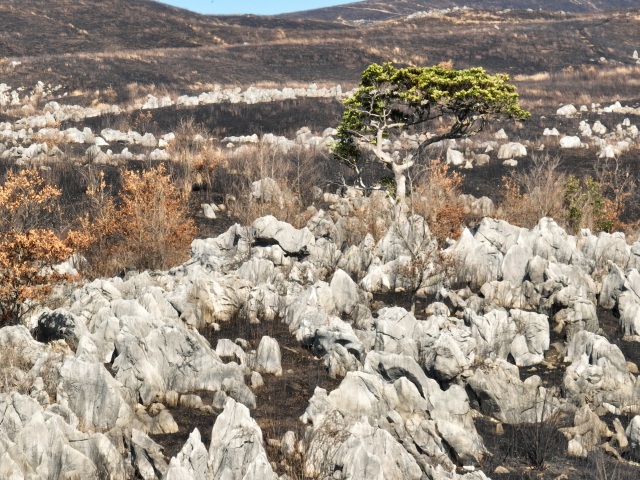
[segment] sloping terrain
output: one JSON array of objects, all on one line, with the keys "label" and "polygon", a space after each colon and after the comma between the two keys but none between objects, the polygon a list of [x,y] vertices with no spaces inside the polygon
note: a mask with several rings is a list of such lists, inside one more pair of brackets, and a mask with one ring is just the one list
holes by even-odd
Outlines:
[{"label": "sloping terrain", "polygon": [[[203,16],[144,0],[0,1],[0,307],[14,310],[0,317],[0,478],[111,480],[323,480],[330,479],[489,480],[629,480],[640,478],[640,179],[640,28],[640,10],[591,12],[464,10],[388,18],[374,24],[294,17]],[[435,144],[413,159],[406,216],[396,194],[375,187],[388,179],[388,166],[373,160],[359,181],[333,150],[345,99],[367,65],[373,61],[420,65],[440,64],[510,73],[531,119],[495,118],[479,135]],[[32,220],[52,236],[96,231],[61,265],[40,264],[27,228]],[[384,139],[380,146],[391,155],[417,150],[429,133],[446,131],[447,117]],[[61,190],[59,203],[36,208],[46,196],[7,178],[24,167]],[[23,299],[3,301],[2,292],[27,256],[36,257]],[[30,298],[32,278],[68,279],[78,268],[84,276],[46,299]],[[429,2],[387,2],[398,14]],[[376,15],[383,2],[360,2]]]},{"label": "sloping terrain", "polygon": [[60,0],[35,0],[27,2],[16,0],[0,0],[0,57],[13,57],[101,52],[114,52],[124,50],[150,50],[162,48],[189,48],[212,45],[241,44],[245,42],[266,42],[283,38],[283,31],[292,32],[309,28],[310,24],[322,29],[338,27],[319,22],[290,19],[276,19],[262,20],[258,18],[228,17],[219,18],[202,15],[149,0],[115,0],[107,2],[91,0],[78,1]]},{"label": "sloping terrain", "polygon": [[343,21],[347,22],[362,21],[381,21],[404,15],[410,15],[417,12],[456,8],[468,7],[479,10],[503,10],[507,9],[576,12],[610,11],[636,7],[638,3],[633,0],[562,0],[558,1],[550,0],[477,0],[471,2],[462,0],[398,0],[393,2],[374,0],[367,0],[342,5],[292,13],[284,15],[284,17],[314,19],[329,21]]},{"label": "sloping terrain", "polygon": [[[148,1],[110,2],[108,9],[98,1],[73,3],[65,14],[66,2],[56,1],[27,4],[2,0],[0,4],[0,55],[0,73],[3,82],[13,86],[32,85],[38,81],[63,85],[67,91],[79,90],[94,91],[112,87],[126,101],[131,93],[128,84],[164,86],[175,92],[204,89],[207,84],[246,86],[263,82],[279,85],[319,82],[338,83],[348,87],[356,83],[362,70],[372,62],[392,61],[403,64],[426,65],[450,60],[456,68],[480,66],[494,72],[507,72],[513,75],[555,72],[584,65],[629,65],[637,63],[631,54],[640,47],[640,15],[638,10],[611,13],[567,14],[532,11],[498,12],[459,11],[431,16],[390,20],[382,24],[357,27],[304,19],[246,16],[219,17],[201,16]],[[26,35],[37,30],[40,35]]]}]

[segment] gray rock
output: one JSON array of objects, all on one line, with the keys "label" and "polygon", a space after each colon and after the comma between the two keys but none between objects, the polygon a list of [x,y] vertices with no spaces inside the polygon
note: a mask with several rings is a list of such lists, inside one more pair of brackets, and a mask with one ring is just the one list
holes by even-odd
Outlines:
[{"label": "gray rock", "polygon": [[472,401],[483,414],[488,415],[503,422],[512,424],[537,422],[547,419],[557,409],[557,403],[552,392],[547,391],[542,385],[541,379],[537,376],[528,377],[524,382],[520,380],[518,367],[499,359],[494,361],[486,361],[484,366],[476,370],[472,376],[467,379],[469,389],[473,394]]},{"label": "gray rock", "polygon": [[470,327],[472,335],[476,342],[476,353],[480,358],[489,359],[497,359],[506,360],[510,351],[512,342],[515,335],[515,325],[512,319],[507,312],[501,309],[494,309],[482,315],[477,314],[471,310],[465,311],[465,322]]},{"label": "gray rock", "polygon": [[252,372],[251,377],[251,388],[256,389],[264,385],[264,382],[260,373],[256,372]]},{"label": "gray rock", "polygon": [[[417,334],[415,331],[418,323],[413,314],[400,307],[386,307],[378,310],[378,317],[375,322],[376,333],[375,340],[375,351],[407,355],[413,358],[417,361],[419,358],[419,350],[417,340],[413,337]],[[435,337],[439,331],[437,327],[431,336]]]},{"label": "gray rock", "polygon": [[570,116],[574,115],[578,112],[575,106],[571,104],[567,104],[559,108],[558,109],[556,113],[557,115],[566,116]]},{"label": "gray rock", "polygon": [[619,324],[619,328],[622,333],[625,340],[632,341],[640,341],[640,303],[634,293],[627,291],[623,291],[618,298],[618,309],[620,313]]},{"label": "gray rock", "polygon": [[[426,377],[417,363],[410,357],[369,352],[363,372],[349,372],[339,387],[328,395],[324,390],[317,388],[302,419],[306,423],[310,422],[313,426],[308,439],[307,469],[321,468],[326,462],[321,456],[331,461],[334,452],[344,444],[346,439],[351,438],[350,428],[364,418],[378,418],[377,426],[393,436],[394,442],[399,442],[400,448],[393,446],[396,459],[405,458],[408,452],[421,467],[441,465],[450,471],[454,466],[446,451],[445,442],[454,450],[453,456],[466,464],[477,462],[484,450],[481,440],[475,431],[467,396],[463,388],[454,385],[446,392],[441,391],[437,382]],[[332,435],[333,442],[326,437],[326,431],[342,432],[342,435]],[[376,427],[371,434],[376,435]],[[402,460],[406,466],[408,461]]]},{"label": "gray rock", "polygon": [[204,217],[210,219],[216,219],[216,213],[212,205],[213,204],[208,204],[204,203],[206,204],[201,204],[201,206],[203,213]]},{"label": "gray rock", "polygon": [[282,376],[281,353],[277,340],[268,336],[263,336],[258,347],[254,368],[259,373],[272,374],[276,376]]},{"label": "gray rock", "polygon": [[101,363],[88,363],[72,357],[65,357],[59,370],[60,382],[57,389],[57,402],[68,406],[78,417],[86,429],[93,431],[107,431],[117,427],[124,428],[132,423],[134,415],[130,405],[133,399],[123,387],[109,373]]},{"label": "gray rock", "polygon": [[162,476],[167,472],[167,465],[162,451],[162,447],[145,434],[137,429],[133,429],[131,436],[131,446],[134,453],[134,465],[139,475],[145,480],[154,480],[157,478],[156,471]]},{"label": "gray rock", "polygon": [[271,241],[276,243],[286,252],[292,254],[305,254],[315,243],[315,239],[312,233],[306,227],[301,230],[296,229],[287,223],[278,221],[274,216],[266,216],[255,220],[252,225],[256,241]]},{"label": "gray rock", "polygon": [[207,479],[208,461],[209,456],[206,447],[202,442],[199,430],[196,428],[190,435],[187,441],[179,453],[170,460],[166,473],[162,480],[203,480]]},{"label": "gray rock", "polygon": [[[463,204],[465,209],[465,213],[480,217],[488,217],[494,215],[496,209],[494,203],[490,198],[485,196],[477,198],[472,195],[460,195],[459,199]],[[476,155],[476,162],[478,162],[478,158],[482,155]],[[484,155],[487,159],[488,164],[488,156]],[[481,165],[481,162],[476,164]]]},{"label": "gray rock", "polygon": [[454,255],[458,258],[461,271],[460,276],[465,279],[472,288],[477,288],[487,282],[498,279],[501,274],[501,267],[503,260],[503,255],[495,246],[486,244],[479,241],[475,238],[468,229],[465,229],[452,250]]},{"label": "gray rock", "polygon": [[502,263],[502,276],[503,280],[508,281],[514,286],[520,286],[526,277],[527,266],[532,256],[532,252],[525,246],[514,244],[507,250]]},{"label": "gray rock", "polygon": [[560,147],[562,148],[569,149],[580,148],[582,145],[580,138],[576,136],[566,136],[560,139]]},{"label": "gray rock", "polygon": [[222,412],[218,417],[212,429],[208,463],[208,478],[216,480],[277,480],[277,476],[273,472],[264,449],[262,433],[256,422],[251,418],[248,408],[232,399],[228,399]]},{"label": "gray rock", "polygon": [[119,452],[103,433],[85,433],[78,431],[77,424],[71,425],[51,409],[43,411],[41,406],[34,400],[15,392],[10,395],[0,393],[0,409],[3,413],[3,420],[0,424],[0,474],[6,479],[21,478],[37,479],[78,478],[93,480],[105,479],[124,480],[131,473],[126,468]]},{"label": "gray rock", "polygon": [[219,339],[216,345],[216,349],[215,351],[218,356],[224,359],[230,359],[237,362],[241,365],[246,365],[247,361],[247,356],[243,349],[236,343],[228,339]]},{"label": "gray rock", "polygon": [[424,323],[437,325],[438,330],[435,336],[430,327],[427,331],[421,322],[417,339],[420,346],[420,362],[429,373],[441,381],[450,381],[469,368],[474,362],[475,358],[476,342],[470,330],[459,320],[454,318],[431,317]]},{"label": "gray rock", "polygon": [[618,347],[609,343],[604,337],[585,331],[579,331],[571,338],[564,361],[572,364],[566,368],[563,383],[563,390],[566,397],[571,398],[581,398],[588,396],[593,405],[600,406],[606,403],[618,409],[625,407],[629,408],[631,399],[638,395],[638,386],[634,376],[630,373],[624,356]]},{"label": "gray rock", "polygon": [[526,147],[520,143],[515,142],[511,142],[500,146],[498,153],[498,159],[503,160],[511,159],[519,157],[526,156],[527,152]]},{"label": "gray rock", "polygon": [[334,273],[330,283],[331,292],[334,300],[337,313],[351,316],[355,311],[365,300],[362,293],[358,288],[356,284],[347,273],[338,268]]},{"label": "gray rock", "polygon": [[610,438],[612,435],[607,426],[595,413],[593,413],[588,405],[585,405],[576,411],[574,418],[574,426],[559,429],[569,441],[568,450],[569,455],[577,456],[586,458],[590,452],[602,443],[602,437]]},{"label": "gray rock", "polygon": [[625,432],[629,442],[630,449],[632,456],[635,461],[640,461],[640,416],[636,415],[631,421],[628,426]]},{"label": "gray rock", "polygon": [[280,319],[284,312],[285,300],[279,291],[277,286],[272,284],[262,284],[250,290],[247,300],[241,310],[241,318],[245,318],[250,323],[272,322]]},{"label": "gray rock", "polygon": [[280,443],[280,448],[282,453],[285,458],[290,459],[294,457],[296,453],[297,449],[297,437],[294,431],[287,431],[283,436]]},{"label": "gray rock", "polygon": [[454,149],[448,148],[446,153],[446,157],[447,163],[455,166],[459,166],[464,164],[466,160],[463,153]]},{"label": "gray rock", "polygon": [[615,306],[618,299],[624,288],[626,277],[621,268],[609,261],[608,266],[608,274],[603,278],[598,301],[600,306],[606,309],[611,309]]},{"label": "gray rock", "polygon": [[553,330],[559,332],[564,331],[566,338],[570,341],[573,335],[578,331],[585,330],[595,333],[599,330],[599,325],[596,306],[592,301],[579,295],[575,295],[570,297],[567,307],[561,310],[553,317],[557,325]]},{"label": "gray rock", "polygon": [[541,362],[544,358],[544,353],[549,347],[550,337],[548,317],[543,314],[537,314],[533,312],[527,312],[513,308],[509,313],[514,322],[516,334],[511,343],[510,352],[514,359],[517,366],[527,366],[534,365]]},{"label": "gray rock", "polygon": [[284,200],[282,191],[276,181],[271,178],[267,177],[251,183],[251,196],[256,200],[270,203],[271,202],[275,202],[281,205],[283,205]]}]

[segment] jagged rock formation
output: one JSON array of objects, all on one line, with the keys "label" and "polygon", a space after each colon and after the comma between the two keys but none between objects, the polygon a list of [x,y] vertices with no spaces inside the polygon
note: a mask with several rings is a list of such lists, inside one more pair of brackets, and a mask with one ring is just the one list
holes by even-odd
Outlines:
[{"label": "jagged rock formation", "polygon": [[[76,290],[64,308],[42,312],[37,319],[38,343],[24,326],[0,329],[0,346],[19,350],[26,368],[3,368],[5,394],[1,398],[5,418],[0,431],[4,472],[53,478],[61,472],[87,471],[87,478],[107,472],[113,479],[136,471],[143,478],[276,478],[264,448],[262,435],[249,410],[257,404],[251,388],[260,388],[264,376],[283,374],[279,342],[266,335],[253,352],[242,341],[220,338],[214,348],[196,331],[199,326],[220,324],[238,316],[247,322],[285,322],[293,336],[323,360],[331,375],[343,380],[333,392],[317,389],[300,421],[308,425],[301,444],[289,437],[282,447],[290,456],[304,451],[304,471],[322,478],[339,470],[356,478],[459,478],[455,467],[478,467],[487,453],[473,417],[482,414],[504,423],[539,422],[556,414],[573,415],[575,427],[564,430],[571,452],[580,456],[593,449],[603,435],[619,448],[628,436],[630,448],[636,448],[634,425],[618,426],[614,437],[594,419],[595,412],[636,413],[640,383],[621,351],[601,334],[595,309],[597,305],[620,310],[620,331],[628,340],[636,340],[640,244],[628,246],[620,235],[569,235],[550,219],[543,219],[531,231],[487,218],[449,247],[468,288],[454,291],[446,278],[436,277],[437,301],[415,314],[395,305],[371,312],[371,293],[402,288],[411,280],[402,266],[412,255],[411,245],[432,245],[429,230],[420,217],[409,217],[393,227],[376,245],[371,236],[345,250],[337,247],[344,235],[338,214],[319,213],[301,230],[270,217],[258,218],[251,227],[234,226],[217,238],[193,241],[191,260],[167,272],[145,272],[122,279],[96,280]],[[179,454],[169,460],[147,434],[176,432],[179,427],[163,404],[222,411],[216,421],[208,450],[196,429]],[[517,366],[564,370],[562,388],[545,387],[538,375],[523,376]],[[21,446],[36,432],[45,428],[57,447],[34,457]],[[565,365],[548,363],[547,351],[560,349]],[[552,331],[565,336],[566,347],[549,345]],[[213,403],[205,405],[195,391],[211,391]],[[466,479],[485,478],[481,472],[467,473]]]}]

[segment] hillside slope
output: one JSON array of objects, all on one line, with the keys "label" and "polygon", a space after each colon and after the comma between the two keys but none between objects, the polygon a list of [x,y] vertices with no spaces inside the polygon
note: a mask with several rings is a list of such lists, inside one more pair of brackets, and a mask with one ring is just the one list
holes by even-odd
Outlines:
[{"label": "hillside slope", "polygon": [[506,9],[525,10],[530,9],[548,11],[583,12],[610,11],[638,7],[637,0],[470,0],[396,0],[392,2],[376,0],[364,0],[343,5],[292,13],[282,16],[292,18],[302,18],[329,21],[339,21],[352,22],[361,20],[368,21],[381,21],[404,15],[409,15],[417,12],[467,6],[475,10],[482,10],[493,9],[502,10]]},{"label": "hillside slope", "polygon": [[[69,92],[86,92],[114,90],[121,101],[143,97],[149,92],[200,92],[212,89],[214,84],[247,87],[251,85],[305,86],[311,83],[339,84],[348,89],[355,85],[363,69],[372,62],[392,61],[401,64],[427,65],[451,61],[456,68],[481,66],[492,72],[526,75],[598,68],[635,67],[634,50],[640,50],[640,9],[609,12],[573,13],[517,10],[507,12],[466,10],[409,18],[402,16],[371,25],[360,25],[292,17],[230,16],[204,16],[149,0],[73,0],[0,0],[0,82],[13,86],[32,86],[39,81],[62,86]],[[393,8],[425,7],[426,0],[393,2]],[[354,5],[375,5],[369,1]],[[573,85],[582,89],[583,82]]]},{"label": "hillside slope", "polygon": [[329,25],[314,21],[252,17],[219,17],[200,15],[196,13],[149,0],[37,0],[0,0],[0,57],[14,57],[79,53],[166,48],[190,48],[202,46],[237,44],[271,41],[281,39],[284,31],[294,32],[311,28],[325,29],[340,28],[336,25]]}]

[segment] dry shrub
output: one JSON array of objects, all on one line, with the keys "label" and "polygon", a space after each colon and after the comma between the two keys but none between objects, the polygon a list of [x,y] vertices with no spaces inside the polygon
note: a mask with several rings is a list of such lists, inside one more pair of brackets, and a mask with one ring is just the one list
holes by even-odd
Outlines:
[{"label": "dry shrub", "polygon": [[250,192],[244,192],[233,201],[229,202],[229,214],[240,223],[244,225],[249,225],[256,219],[268,215],[272,215],[281,221],[289,223],[298,228],[300,228],[306,224],[311,217],[310,211],[305,209],[300,198],[291,190],[286,182],[274,180],[281,194],[272,196],[267,199],[256,199],[252,197]]},{"label": "dry shrub", "polygon": [[98,180],[89,185],[87,193],[94,203],[93,213],[84,219],[84,227],[96,240],[96,244],[90,245],[87,252],[94,274],[111,275],[120,272],[124,269],[166,269],[187,259],[190,251],[190,245],[197,232],[193,220],[188,219],[187,198],[173,185],[165,167],[161,166],[139,173],[127,170],[121,171],[122,183],[117,204],[107,192],[103,174],[98,175]]},{"label": "dry shrub", "polygon": [[459,237],[464,220],[464,206],[460,200],[460,191],[463,181],[462,176],[457,172],[452,172],[447,164],[440,160],[432,160],[427,169],[419,173],[412,186],[411,207],[415,213],[419,214],[427,220],[432,236],[438,241],[438,245],[442,247],[448,238],[455,239]]},{"label": "dry shrub", "polygon": [[386,235],[393,221],[393,206],[386,191],[373,191],[360,209],[355,209],[352,215],[343,217],[344,227],[346,235],[346,241],[348,245],[359,245],[364,239],[367,234],[371,234],[376,243]]},{"label": "dry shrub", "polygon": [[7,393],[16,390],[22,393],[26,393],[26,388],[29,382],[26,381],[26,375],[33,366],[33,364],[23,353],[24,345],[10,340],[0,348],[0,392]]},{"label": "dry shrub", "polygon": [[[255,219],[265,215],[272,215],[297,227],[303,226],[309,220],[311,213],[306,208],[314,202],[313,193],[314,187],[324,181],[320,172],[323,165],[315,151],[301,146],[286,153],[276,146],[261,143],[250,147],[245,147],[227,156],[223,162],[224,167],[216,180],[227,193],[235,199],[228,204],[230,216],[244,225],[252,223]],[[253,182],[268,178],[274,180],[281,193],[266,199],[256,200],[251,194]]]},{"label": "dry shrub", "polygon": [[208,137],[208,133],[203,125],[197,123],[193,117],[189,117],[180,120],[175,132],[176,138],[167,149],[172,158],[171,166],[173,175],[181,190],[187,195],[196,190],[209,190],[213,187],[215,171],[222,161],[222,152],[210,142],[202,140]]},{"label": "dry shrub", "polygon": [[542,154],[543,155],[532,155],[530,167],[524,172],[513,172],[508,176],[503,178],[505,192],[501,207],[501,217],[513,224],[528,228],[534,227],[542,217],[551,217],[560,223],[564,223],[566,218],[565,205],[565,188],[566,176],[557,170],[560,164],[560,158]]},{"label": "dry shrub", "polygon": [[596,171],[595,178],[599,185],[599,190],[605,198],[605,210],[610,218],[611,225],[611,229],[616,230],[624,230],[629,227],[632,229],[638,225],[628,225],[622,221],[622,217],[630,210],[637,208],[638,177],[636,173],[631,171],[630,165],[623,165],[619,158],[603,158],[596,161]]},{"label": "dry shrub", "polygon": [[36,169],[28,169],[16,173],[8,171],[4,184],[0,188],[0,323],[16,323],[31,309],[42,302],[51,292],[54,285],[69,280],[68,276],[57,272],[53,267],[71,256],[74,250],[67,240],[45,225],[51,225],[61,193],[59,189],[46,184]]}]

